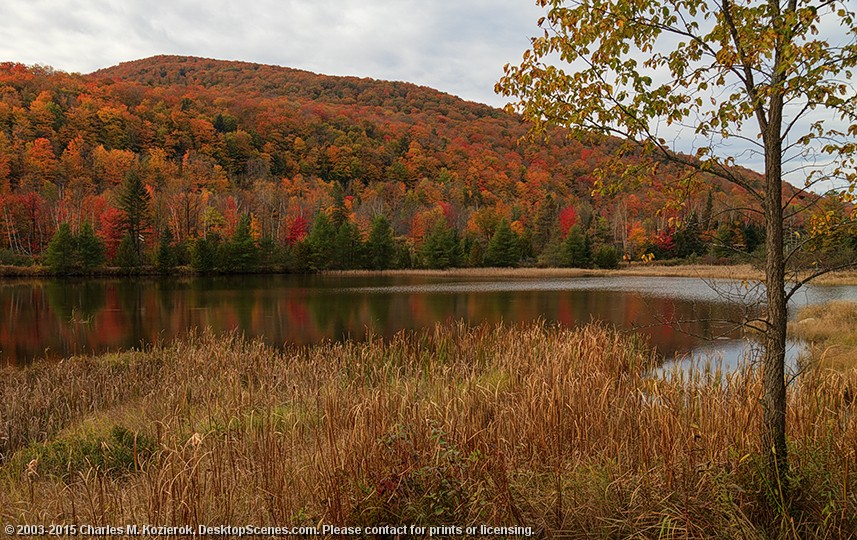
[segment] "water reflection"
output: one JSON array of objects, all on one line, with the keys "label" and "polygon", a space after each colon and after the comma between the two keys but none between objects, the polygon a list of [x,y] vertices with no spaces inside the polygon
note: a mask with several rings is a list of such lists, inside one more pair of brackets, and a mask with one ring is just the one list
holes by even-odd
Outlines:
[{"label": "water reflection", "polygon": [[[22,364],[37,358],[56,358],[73,354],[121,349],[178,338],[192,329],[209,327],[218,332],[238,331],[248,336],[260,336],[271,345],[312,343],[327,339],[362,338],[369,332],[388,337],[401,330],[425,327],[439,322],[462,319],[474,323],[522,322],[539,319],[571,326],[598,320],[624,329],[642,332],[668,358],[694,349],[706,343],[697,336],[723,336],[733,341],[741,336],[731,325],[714,321],[741,318],[740,309],[700,279],[623,277],[603,278],[487,280],[434,277],[236,276],[153,280],[37,280],[0,283],[0,362]],[[799,300],[803,302],[856,296],[854,287],[808,290]],[[735,286],[724,282],[719,287]]]}]

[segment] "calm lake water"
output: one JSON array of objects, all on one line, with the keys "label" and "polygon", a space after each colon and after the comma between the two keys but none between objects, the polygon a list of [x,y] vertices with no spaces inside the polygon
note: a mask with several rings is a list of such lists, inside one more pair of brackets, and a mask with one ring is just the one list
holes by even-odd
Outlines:
[{"label": "calm lake water", "polygon": [[[725,296],[749,294],[738,283],[723,281],[711,282],[693,278],[628,277],[504,279],[398,276],[298,276],[268,275],[165,279],[26,280],[0,282],[0,363],[21,365],[43,358],[58,358],[81,353],[112,351],[170,340],[194,329],[209,327],[218,332],[238,331],[249,337],[261,336],[267,343],[277,346],[288,342],[302,344],[349,338],[361,339],[369,332],[388,337],[403,329],[424,328],[438,322],[463,319],[470,322],[522,322],[538,319],[570,326],[596,320],[646,334],[662,355],[669,358],[692,351],[733,351],[741,346],[740,333],[724,320],[740,318],[743,310]],[[857,300],[857,287],[813,287],[797,295],[796,305],[841,298]]]}]

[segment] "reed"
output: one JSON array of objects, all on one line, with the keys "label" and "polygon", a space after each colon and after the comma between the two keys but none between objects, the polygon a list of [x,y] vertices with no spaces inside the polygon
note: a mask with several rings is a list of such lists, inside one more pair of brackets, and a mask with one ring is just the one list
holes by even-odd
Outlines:
[{"label": "reed", "polygon": [[857,303],[845,301],[834,301],[823,304],[807,306],[798,312],[796,320],[789,325],[789,332],[794,337],[808,343],[808,362],[820,367],[841,370],[857,369]]},{"label": "reed", "polygon": [[[201,333],[172,344],[135,352],[77,358],[3,372],[0,387],[0,520],[4,524],[33,523],[148,524],[362,525],[381,524],[530,526],[540,536],[570,538],[840,538],[857,532],[857,499],[851,487],[857,479],[857,415],[847,388],[857,388],[857,371],[809,370],[794,384],[789,405],[791,454],[796,469],[790,501],[780,501],[777,488],[765,485],[759,445],[761,378],[753,371],[732,374],[648,376],[658,362],[647,343],[596,324],[571,330],[539,323],[508,327],[453,323],[379,339],[273,350],[259,342]],[[791,508],[791,520],[776,514],[777,503]]]}]

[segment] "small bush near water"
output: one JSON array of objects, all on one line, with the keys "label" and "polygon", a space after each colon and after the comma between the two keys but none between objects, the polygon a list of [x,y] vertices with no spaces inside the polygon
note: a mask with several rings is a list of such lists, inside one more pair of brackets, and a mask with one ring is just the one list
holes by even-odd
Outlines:
[{"label": "small bush near water", "polygon": [[[792,385],[789,405],[791,458],[794,466],[792,499],[782,500],[776,487],[765,485],[759,443],[761,381],[756,372],[687,379],[647,377],[657,360],[644,342],[597,325],[571,330],[536,324],[508,327],[447,325],[381,339],[290,348],[280,352],[233,336],[200,335],[147,351],[71,359],[4,372],[0,386],[0,521],[4,523],[91,523],[311,525],[430,524],[531,526],[538,536],[572,538],[848,538],[857,532],[857,409],[847,389],[857,388],[857,371],[809,370]],[[783,518],[777,507],[789,507],[791,518]]]}]

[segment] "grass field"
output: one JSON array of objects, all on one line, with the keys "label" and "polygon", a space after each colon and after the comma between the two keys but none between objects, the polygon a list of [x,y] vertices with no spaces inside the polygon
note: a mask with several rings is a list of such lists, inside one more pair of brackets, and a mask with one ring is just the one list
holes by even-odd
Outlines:
[{"label": "grass field", "polygon": [[[528,526],[541,537],[584,538],[845,538],[857,532],[857,418],[854,400],[857,370],[810,369],[791,386],[789,440],[794,471],[792,499],[783,501],[776,486],[765,485],[759,446],[761,384],[756,372],[711,377],[650,379],[647,374],[657,361],[646,344],[597,325],[571,330],[533,324],[511,327],[449,325],[361,343],[322,344],[279,351],[231,336],[200,335],[163,348],[79,358],[3,372],[0,384],[0,519],[2,525],[30,523],[199,525],[466,525]],[[776,508],[789,505],[793,519],[781,519]]]}]

